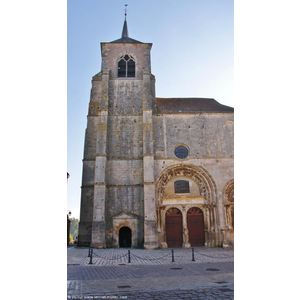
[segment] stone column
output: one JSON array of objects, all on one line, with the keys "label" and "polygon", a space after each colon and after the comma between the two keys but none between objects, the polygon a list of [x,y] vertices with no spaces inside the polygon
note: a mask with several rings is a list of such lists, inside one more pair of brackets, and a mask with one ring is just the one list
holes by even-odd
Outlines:
[{"label": "stone column", "polygon": [[166,213],[166,209],[163,205],[160,209],[161,227],[161,232],[159,234],[160,247],[163,249],[169,248],[166,242],[166,219],[165,215]]},{"label": "stone column", "polygon": [[185,207],[183,207],[182,210],[183,226],[183,242],[182,247],[185,248],[190,248],[191,246],[191,244],[189,242],[189,232],[187,226],[187,212]]},{"label": "stone column", "polygon": [[229,246],[228,239],[227,234],[228,236],[229,224],[229,209],[230,207],[228,203],[222,205],[224,213],[225,218],[224,219],[226,218],[225,225],[223,229],[222,230],[222,239],[223,237],[222,246],[224,248],[228,248]]},{"label": "stone column", "polygon": [[226,225],[226,216],[224,204],[223,196],[220,192],[219,197],[217,198],[222,200],[218,201],[216,209],[217,209],[219,224],[219,233],[220,231],[218,246],[223,246],[224,248],[228,247],[227,236],[228,229]]},{"label": "stone column", "polygon": [[215,204],[212,204],[211,207],[211,212],[213,223],[213,230],[212,241],[212,245],[210,246],[214,247],[216,246],[217,236],[217,232],[218,228],[217,223],[216,208]]},{"label": "stone column", "polygon": [[207,236],[205,240],[205,246],[209,247],[210,245],[211,247],[211,232],[210,217],[210,213],[209,208],[210,207],[206,206],[205,207],[207,222]]},{"label": "stone column", "polygon": [[219,224],[221,229],[224,229],[226,226],[225,220],[224,209],[224,205],[222,201],[221,203],[217,203],[217,208],[219,219]]}]

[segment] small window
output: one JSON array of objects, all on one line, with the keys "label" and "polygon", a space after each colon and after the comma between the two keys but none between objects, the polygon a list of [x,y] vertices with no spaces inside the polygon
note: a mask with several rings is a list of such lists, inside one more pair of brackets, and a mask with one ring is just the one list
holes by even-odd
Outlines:
[{"label": "small window", "polygon": [[181,180],[177,180],[179,181],[175,181],[174,184],[175,193],[190,193],[189,182],[190,181]]},{"label": "small window", "polygon": [[133,57],[129,55],[125,54],[127,55],[122,56],[119,61],[118,64],[118,77],[135,77],[135,62]]},{"label": "small window", "polygon": [[182,145],[178,146],[175,149],[175,156],[178,158],[183,159],[187,157],[188,155],[188,151],[187,147],[186,147]]}]

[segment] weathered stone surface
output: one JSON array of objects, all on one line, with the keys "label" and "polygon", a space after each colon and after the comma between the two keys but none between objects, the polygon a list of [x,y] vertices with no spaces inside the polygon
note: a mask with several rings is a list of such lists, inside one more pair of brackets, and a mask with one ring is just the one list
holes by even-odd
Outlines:
[{"label": "weathered stone surface", "polygon": [[[167,105],[163,104],[163,99],[159,99],[160,110],[158,115],[155,93],[155,77],[151,74],[150,53],[152,44],[146,43],[101,43],[102,70],[93,77],[90,99],[84,150],[80,223],[79,230],[79,245],[87,245],[91,243],[96,247],[120,247],[119,234],[122,227],[130,227],[132,247],[144,247],[148,249],[168,247],[167,242],[168,231],[166,225],[166,215],[171,208],[177,208],[182,216],[183,248],[192,246],[187,218],[193,207],[200,209],[203,216],[205,246],[222,246],[227,247],[233,245],[234,225],[234,190],[233,186],[234,170],[234,142],[233,109],[219,104],[213,99],[202,99],[196,103],[194,98],[188,100],[189,105],[188,110],[183,109],[176,111],[172,107],[172,100],[177,110],[180,104],[184,105],[184,99],[169,99]],[[118,61],[126,54],[133,58],[135,63],[135,77],[118,77]],[[189,189],[183,193],[175,192],[174,185],[177,181],[188,182]],[[178,145],[186,147],[189,152],[184,159],[176,157],[175,150]]]}]

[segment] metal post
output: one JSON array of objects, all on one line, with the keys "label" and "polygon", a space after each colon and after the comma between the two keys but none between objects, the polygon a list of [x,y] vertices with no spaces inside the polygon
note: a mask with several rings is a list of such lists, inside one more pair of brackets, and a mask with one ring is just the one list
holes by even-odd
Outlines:
[{"label": "metal post", "polygon": [[192,261],[195,261],[194,254],[194,248],[192,248]]},{"label": "metal post", "polygon": [[131,262],[130,251],[129,249],[128,251],[128,263],[130,263]]},{"label": "metal post", "polygon": [[172,249],[172,262],[175,262],[174,257],[174,249]]},{"label": "metal post", "polygon": [[89,264],[93,264],[92,261],[93,249],[91,249],[90,256],[90,260]]},{"label": "metal post", "polygon": [[89,249],[88,256],[89,258],[91,254],[91,245],[89,245]]}]

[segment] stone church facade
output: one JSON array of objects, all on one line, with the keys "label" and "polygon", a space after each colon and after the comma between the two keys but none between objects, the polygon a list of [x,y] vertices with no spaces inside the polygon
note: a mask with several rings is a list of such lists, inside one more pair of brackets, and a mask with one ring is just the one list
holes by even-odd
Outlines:
[{"label": "stone church facade", "polygon": [[102,64],[101,71],[93,77],[85,138],[82,184],[81,206],[78,243],[81,247],[91,245],[98,248],[115,247],[142,247],[146,249],[201,246],[216,247],[226,247],[234,245],[234,122],[234,108],[222,105],[213,99],[203,98],[155,98],[155,78],[151,71],[150,53],[152,45],[129,38],[126,19],[120,39],[107,43],[101,43]]}]

